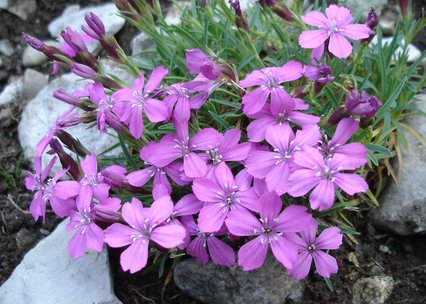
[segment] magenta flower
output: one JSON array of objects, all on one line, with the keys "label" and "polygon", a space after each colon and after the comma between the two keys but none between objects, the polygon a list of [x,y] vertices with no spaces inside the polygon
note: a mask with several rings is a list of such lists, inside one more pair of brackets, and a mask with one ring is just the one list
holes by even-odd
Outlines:
[{"label": "magenta flower", "polygon": [[259,87],[245,94],[242,99],[243,111],[246,115],[249,115],[257,113],[262,110],[268,99],[270,96],[271,109],[274,113],[279,112],[279,109],[286,108],[290,108],[294,107],[294,103],[293,99],[280,84],[298,79],[302,76],[302,64],[295,61],[289,61],[281,67],[277,67],[265,68],[260,70],[256,70],[247,75],[239,84],[244,88],[255,86],[259,86]]},{"label": "magenta flower", "polygon": [[209,260],[209,256],[214,264],[226,266],[230,267],[235,264],[235,254],[233,249],[223,241],[216,237],[225,234],[223,230],[215,233],[210,233],[202,232],[195,222],[192,216],[186,216],[181,219],[184,226],[190,235],[195,237],[188,245],[186,249],[187,254],[192,255],[200,264],[207,264]]},{"label": "magenta flower", "polygon": [[47,203],[49,203],[56,215],[62,218],[69,215],[70,211],[75,208],[75,200],[71,197],[78,194],[78,190],[72,195],[63,199],[58,196],[57,185],[64,185],[68,183],[65,181],[57,181],[66,174],[67,170],[65,169],[57,172],[52,179],[48,179],[49,174],[57,159],[55,156],[42,172],[42,163],[40,157],[36,157],[34,160],[35,173],[28,172],[28,175],[25,179],[25,184],[27,189],[35,192],[34,196],[29,208],[33,218],[37,221],[39,217],[42,217],[44,222]]},{"label": "magenta flower", "polygon": [[351,24],[353,18],[350,11],[345,7],[339,7],[335,5],[330,5],[325,11],[325,15],[318,11],[309,12],[300,18],[308,25],[319,27],[319,30],[309,30],[302,32],[299,38],[299,44],[304,48],[314,49],[323,46],[325,42],[329,39],[328,46],[328,50],[334,55],[339,58],[347,58],[351,53],[352,47],[346,38],[357,40],[368,38],[370,36],[371,30],[366,24]]},{"label": "magenta flower", "polygon": [[35,150],[35,157],[41,157],[44,152],[52,139],[60,132],[65,129],[70,127],[75,126],[81,123],[81,118],[77,113],[73,113],[75,107],[71,107],[71,108],[62,114],[57,117],[57,118],[47,133],[37,144]]},{"label": "magenta flower", "polygon": [[105,242],[110,246],[115,248],[131,245],[121,254],[120,263],[124,271],[128,270],[133,274],[146,266],[148,258],[149,245],[151,241],[164,248],[172,248],[181,244],[185,237],[186,233],[184,228],[180,225],[173,224],[161,226],[158,226],[165,222],[173,210],[173,203],[169,197],[165,196],[153,202],[150,208],[143,208],[142,203],[134,197],[130,203],[126,203],[122,208],[122,214],[123,218],[129,226],[123,224],[115,223],[105,230]]},{"label": "magenta flower", "polygon": [[205,77],[210,80],[215,80],[221,75],[221,71],[220,67],[209,58],[204,52],[197,48],[195,49],[186,50],[186,65],[188,69],[191,74],[201,74]]},{"label": "magenta flower", "polygon": [[295,105],[287,104],[282,103],[280,107],[275,108],[273,113],[270,105],[266,104],[261,111],[253,115],[247,115],[247,116],[255,119],[248,125],[247,130],[248,137],[251,142],[259,142],[265,139],[265,135],[266,131],[269,127],[284,124],[289,125],[290,122],[300,126],[305,127],[316,124],[320,121],[320,117],[298,111],[306,108],[305,106],[299,102],[295,101]]},{"label": "magenta flower", "polygon": [[295,135],[289,125],[275,125],[268,128],[265,135],[267,141],[275,149],[272,151],[268,151],[259,150],[251,152],[245,163],[248,173],[257,178],[261,179],[266,178],[267,185],[270,192],[274,191],[279,195],[286,193],[289,189],[290,185],[288,181],[292,169],[294,158],[294,153],[307,145],[312,147],[316,145],[321,137],[318,126],[311,126],[299,131]]},{"label": "magenta flower", "polygon": [[239,183],[239,178],[235,179],[229,167],[224,163],[220,163],[216,168],[211,179],[203,178],[194,180],[192,188],[194,193],[199,200],[206,203],[199,213],[198,224],[200,228],[203,232],[216,232],[221,228],[228,214],[232,210],[249,208],[251,210],[257,211],[257,205],[258,197],[252,188],[248,188],[246,183]]},{"label": "magenta flower", "polygon": [[213,131],[217,132],[216,136],[220,139],[216,144],[211,146],[210,149],[205,152],[205,155],[200,155],[208,164],[210,168],[215,167],[219,164],[223,162],[242,162],[246,160],[251,149],[251,144],[246,142],[247,143],[239,143],[241,136],[241,131],[237,129],[231,129],[226,131],[223,135],[215,130]]},{"label": "magenta flower", "polygon": [[98,130],[104,133],[106,132],[106,124],[107,124],[117,130],[123,129],[122,123],[116,114],[112,110],[114,106],[114,100],[109,96],[105,94],[105,90],[102,84],[98,83],[94,83],[91,87],[89,91],[89,97],[91,102],[97,106],[96,113]]},{"label": "magenta flower", "polygon": [[306,146],[302,150],[295,154],[294,161],[300,168],[297,169],[290,175],[289,180],[290,187],[288,193],[292,196],[299,197],[304,195],[314,188],[310,195],[310,204],[313,209],[325,210],[331,207],[335,199],[335,190],[339,187],[347,194],[352,195],[362,192],[368,191],[368,185],[362,177],[356,174],[348,173],[342,173],[339,171],[354,170],[353,163],[350,157],[340,153],[336,153],[332,158],[324,158],[318,149]]},{"label": "magenta flower", "polygon": [[165,76],[169,71],[163,67],[158,67],[153,70],[150,78],[144,88],[144,75],[142,74],[139,78],[135,80],[132,88],[124,88],[119,90],[112,95],[112,98],[117,102],[114,107],[114,111],[120,118],[124,122],[128,124],[132,136],[136,138],[140,138],[143,132],[144,126],[143,118],[142,114],[145,113],[149,121],[154,122],[158,122],[166,120],[169,116],[167,107],[165,103],[155,99],[151,95],[157,88]]},{"label": "magenta flower", "polygon": [[207,172],[207,166],[203,159],[193,151],[207,151],[216,146],[221,138],[220,133],[211,128],[202,129],[190,138],[188,135],[188,123],[184,122],[185,123],[175,123],[176,135],[174,136],[170,134],[163,137],[159,142],[152,146],[151,155],[149,158],[150,163],[157,167],[165,167],[177,159],[182,158],[183,160],[183,166],[185,175],[190,178],[195,178],[204,177]]},{"label": "magenta flower", "polygon": [[367,149],[363,144],[355,142],[353,143],[345,144],[349,139],[359,128],[359,123],[352,118],[346,118],[341,120],[338,124],[334,134],[331,140],[327,140],[327,138],[319,142],[318,148],[325,157],[330,158],[337,154],[342,154],[346,159],[348,163],[350,162],[352,163],[351,168],[354,169],[358,168],[366,164],[367,160]]},{"label": "magenta flower", "polygon": [[83,256],[86,248],[98,252],[102,251],[104,240],[104,232],[95,222],[96,220],[107,221],[113,221],[117,220],[116,213],[122,204],[118,198],[102,198],[99,203],[96,204],[91,200],[86,199],[90,196],[91,187],[81,187],[80,193],[76,200],[77,210],[71,213],[70,218],[70,222],[67,226],[67,230],[70,231],[76,230],[74,235],[70,240],[68,244],[68,251],[71,257],[76,258]]},{"label": "magenta flower", "polygon": [[246,209],[242,208],[231,211],[226,221],[226,225],[231,233],[238,236],[257,236],[241,247],[238,253],[238,264],[246,271],[252,270],[261,267],[265,260],[269,246],[270,246],[274,255],[286,268],[291,269],[297,260],[297,250],[295,245],[286,238],[285,234],[293,232],[301,232],[311,219],[311,215],[307,213],[305,207],[294,205],[289,206],[282,211],[282,202],[279,196],[271,192],[262,195],[257,203],[260,214],[260,220]]},{"label": "magenta flower", "polygon": [[360,92],[354,88],[352,91],[348,92],[345,101],[345,106],[347,109],[349,114],[364,116],[368,118],[375,116],[376,112],[382,105],[379,99],[375,96],[371,96],[365,91]]},{"label": "magenta flower", "polygon": [[324,251],[337,249],[341,246],[343,235],[338,227],[325,228],[317,238],[316,234],[318,226],[318,222],[313,219],[307,224],[307,227],[301,232],[299,237],[297,234],[289,234],[288,237],[298,248],[299,256],[297,261],[293,268],[289,270],[289,274],[294,278],[300,280],[305,278],[309,273],[313,258],[318,275],[329,278],[331,274],[337,273],[338,267],[336,259]]},{"label": "magenta flower", "polygon": [[203,105],[207,98],[204,94],[198,94],[191,96],[192,91],[184,86],[187,84],[175,84],[168,88],[167,92],[168,96],[164,99],[164,103],[168,106],[169,113],[173,113],[173,117],[175,121],[180,122],[184,122],[189,120],[191,112],[190,113],[191,109],[199,109]]},{"label": "magenta flower", "polygon": [[84,205],[90,204],[94,198],[100,201],[107,199],[109,196],[109,190],[111,186],[104,182],[104,178],[101,173],[98,173],[97,161],[95,154],[87,155],[80,163],[84,175],[79,182],[73,181],[69,181],[58,189],[59,195],[63,195],[62,199],[63,198],[67,198],[69,196],[74,195],[78,189],[78,195],[77,199]]},{"label": "magenta flower", "polygon": [[140,158],[149,166],[143,169],[133,172],[127,175],[127,179],[130,185],[137,187],[141,187],[145,185],[153,177],[153,188],[159,185],[163,185],[166,189],[169,194],[171,193],[172,189],[169,179],[168,180],[167,175],[177,184],[181,186],[188,184],[188,182],[181,179],[180,177],[180,173],[182,170],[182,163],[178,162],[173,162],[163,167],[157,167],[149,163],[150,156],[153,155],[153,147],[157,144],[154,142],[149,142],[148,145],[141,149],[140,154]]}]

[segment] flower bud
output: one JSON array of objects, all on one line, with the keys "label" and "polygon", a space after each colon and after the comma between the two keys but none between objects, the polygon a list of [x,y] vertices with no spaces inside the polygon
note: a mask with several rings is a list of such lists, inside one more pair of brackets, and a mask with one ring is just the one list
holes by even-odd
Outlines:
[{"label": "flower bud", "polygon": [[71,65],[71,69],[74,74],[83,78],[90,79],[94,79],[97,75],[95,71],[90,67],[89,66],[77,63],[75,63]]},{"label": "flower bud", "polygon": [[67,92],[64,89],[60,88],[53,93],[53,97],[61,101],[74,106],[79,106],[80,104],[80,99]]},{"label": "flower bud", "polygon": [[79,34],[72,30],[71,28],[67,27],[66,29],[62,31],[60,35],[64,40],[76,53],[87,52],[89,52],[88,51],[87,47],[82,39]]},{"label": "flower bud", "polygon": [[338,108],[332,113],[327,122],[328,125],[335,125],[339,123],[343,118],[349,117],[349,114],[345,106],[341,106]]},{"label": "flower bud", "polygon": [[374,8],[371,8],[368,14],[366,25],[372,30],[374,31],[376,28],[379,22],[379,17],[378,17]]},{"label": "flower bud", "polygon": [[88,35],[93,38],[97,40],[98,40],[102,39],[100,38],[106,35],[105,27],[103,23],[99,17],[95,14],[93,13],[89,13],[85,15],[85,20],[87,24],[87,26],[83,25],[82,30]]},{"label": "flower bud", "polygon": [[345,105],[347,109],[350,114],[358,115],[368,117],[373,117],[376,113],[378,109],[382,104],[378,98],[374,96],[370,96],[367,92],[363,91],[362,93],[355,89],[354,89],[348,93],[345,100]]}]

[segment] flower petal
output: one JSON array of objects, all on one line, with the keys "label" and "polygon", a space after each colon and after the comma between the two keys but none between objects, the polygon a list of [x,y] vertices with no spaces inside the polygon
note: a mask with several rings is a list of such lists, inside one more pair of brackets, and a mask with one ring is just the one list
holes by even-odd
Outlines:
[{"label": "flower petal", "polygon": [[289,274],[295,279],[300,280],[304,279],[309,273],[311,267],[312,259],[312,255],[307,252],[303,252],[298,258],[297,262],[296,263],[293,268],[289,270]]},{"label": "flower petal", "polygon": [[207,172],[207,166],[205,162],[196,154],[192,152],[184,156],[183,162],[184,166],[184,171],[186,175],[187,176],[191,178],[200,178],[205,176]]},{"label": "flower petal", "polygon": [[224,242],[213,236],[211,236],[207,238],[207,243],[209,252],[212,260],[214,264],[216,264],[230,267],[231,266],[235,264],[235,254],[233,249],[229,245]]},{"label": "flower petal", "polygon": [[245,94],[242,99],[243,111],[246,115],[254,114],[260,111],[264,106],[265,105],[270,92],[269,90],[266,90],[262,87],[256,89]]},{"label": "flower petal", "polygon": [[152,231],[151,236],[151,240],[165,248],[172,248],[182,244],[186,235],[186,232],[183,226],[175,224],[168,225],[157,227]]},{"label": "flower petal", "polygon": [[335,184],[328,180],[322,180],[315,188],[310,195],[310,202],[311,208],[316,210],[317,208],[320,212],[321,211],[328,209],[333,205],[335,198]]},{"label": "flower petal", "polygon": [[203,232],[215,232],[219,230],[222,226],[228,214],[229,208],[222,203],[212,203],[214,204],[207,205],[202,208],[199,214],[198,223],[199,228]]},{"label": "flower petal", "polygon": [[256,235],[261,233],[262,226],[260,222],[251,212],[244,208],[235,209],[229,213],[227,218],[225,222],[228,229],[233,235],[240,236],[247,236]]},{"label": "flower petal", "polygon": [[367,25],[363,24],[349,24],[340,28],[340,33],[345,36],[351,39],[356,40],[365,39],[369,37],[372,31]]},{"label": "flower petal", "polygon": [[268,250],[268,243],[262,241],[262,236],[259,236],[243,245],[240,249],[238,253],[238,263],[243,269],[245,271],[253,270],[261,267],[265,261]]},{"label": "flower petal", "polygon": [[327,31],[323,30],[306,30],[308,31],[303,31],[299,37],[299,45],[303,48],[308,48],[310,49],[317,48],[322,45],[329,36]]},{"label": "flower petal", "polygon": [[332,33],[330,37],[330,41],[328,47],[330,52],[338,58],[348,58],[352,51],[352,46],[344,36],[338,33]]},{"label": "flower petal", "polygon": [[144,239],[140,239],[131,245],[124,251],[122,253],[120,257],[120,263],[122,267],[123,271],[129,270],[131,274],[140,270],[146,266],[148,258],[148,249],[149,241]]},{"label": "flower petal", "polygon": [[111,247],[115,248],[122,247],[129,245],[133,243],[132,236],[138,232],[138,231],[128,226],[118,223],[114,223],[105,230],[104,239],[107,244]]},{"label": "flower petal", "polygon": [[365,180],[360,176],[356,174],[340,173],[336,173],[335,175],[334,173],[335,182],[343,191],[350,195],[354,195],[354,194],[367,191],[369,187]]},{"label": "flower petal", "polygon": [[276,259],[280,261],[282,265],[284,265],[287,269],[291,269],[297,261],[298,257],[298,253],[296,249],[297,248],[294,244],[283,237],[280,237],[276,240],[274,240],[270,243],[272,251]]},{"label": "flower petal", "polygon": [[327,27],[329,23],[328,19],[327,18],[323,13],[316,11],[311,11],[313,12],[309,12],[303,16],[301,18],[304,23],[308,25],[320,27]]},{"label": "flower petal", "polygon": [[343,235],[340,229],[336,227],[331,227],[323,230],[316,240],[315,245],[316,249],[324,250],[333,249],[337,249],[341,246],[342,242]]},{"label": "flower petal", "polygon": [[330,277],[331,274],[333,274],[337,273],[338,269],[338,267],[336,259],[330,255],[320,250],[318,250],[314,252],[313,256],[315,264],[316,270],[318,274],[324,277]]}]

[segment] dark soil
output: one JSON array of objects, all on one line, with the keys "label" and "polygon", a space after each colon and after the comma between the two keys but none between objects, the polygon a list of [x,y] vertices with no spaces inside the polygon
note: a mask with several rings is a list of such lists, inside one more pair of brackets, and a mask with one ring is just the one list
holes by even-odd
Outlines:
[{"label": "dark soil", "polygon": [[[426,243],[424,237],[399,237],[376,230],[367,220],[368,216],[364,214],[364,219],[359,214],[351,216],[356,228],[361,234],[358,238],[359,244],[350,246],[346,241],[343,250],[337,251],[337,257],[339,261],[339,273],[331,279],[335,292],[330,291],[320,277],[312,275],[306,281],[305,303],[351,303],[352,296],[351,292],[353,283],[359,278],[382,274],[393,276],[395,283],[394,291],[387,303],[424,303],[426,299]],[[49,234],[58,223],[58,219],[50,213],[47,214],[45,223],[35,222],[27,211],[31,197],[23,185],[25,170],[30,169],[28,163],[20,161],[22,153],[17,137],[17,126],[23,105],[13,104],[0,109],[0,285],[7,279],[26,253],[42,238]],[[22,54],[25,46],[20,37],[20,33],[24,31],[43,39],[50,38],[46,29],[48,22],[61,13],[66,5],[77,3],[83,6],[97,4],[108,0],[37,0],[38,8],[36,14],[24,22],[6,11],[0,11],[0,39],[7,38],[14,45],[15,53],[10,57],[0,57],[0,91],[4,87],[10,76],[23,74],[24,69],[21,62]],[[109,250],[116,295],[126,304],[147,303],[167,303],[192,304],[198,302],[181,293],[174,284],[167,270],[161,279],[158,278],[158,270],[132,275],[122,272],[119,265],[119,250]],[[131,39],[137,31],[127,24],[116,38],[128,52]],[[424,51],[426,39],[424,33],[415,42]],[[40,70],[47,71],[49,68],[47,64]],[[422,0],[416,2],[422,4]]]}]

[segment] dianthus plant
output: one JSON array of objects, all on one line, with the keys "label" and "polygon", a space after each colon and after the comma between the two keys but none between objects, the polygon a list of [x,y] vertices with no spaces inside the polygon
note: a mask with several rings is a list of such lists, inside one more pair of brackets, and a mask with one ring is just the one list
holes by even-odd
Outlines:
[{"label": "dianthus plant", "polygon": [[[25,185],[35,193],[30,209],[34,219],[44,218],[48,207],[59,217],[69,217],[68,229],[73,235],[68,245],[69,254],[77,259],[88,250],[100,252],[106,245],[121,249],[120,262],[123,270],[133,273],[144,269],[151,263],[166,263],[158,255],[168,255],[172,258],[190,255],[203,264],[209,262],[228,267],[236,265],[247,272],[262,266],[269,252],[296,279],[304,279],[314,267],[319,275],[328,278],[339,270],[332,250],[340,249],[345,234],[347,240],[353,240],[354,230],[344,214],[344,210],[358,212],[358,205],[377,202],[365,178],[381,176],[383,160],[392,157],[396,138],[403,138],[398,122],[419,84],[408,83],[409,77],[415,75],[418,62],[406,69],[403,55],[392,68],[388,49],[370,42],[380,29],[376,29],[378,20],[374,10],[356,19],[346,7],[334,5],[322,8],[302,7],[299,0],[287,7],[280,1],[258,1],[242,12],[239,1],[212,0],[191,2],[195,7],[183,9],[180,24],[170,25],[157,1],[116,0],[121,17],[151,37],[152,47],[129,57],[113,37],[107,35],[103,21],[90,12],[83,28],[65,29],[60,47],[48,46],[26,33],[22,36],[31,46],[44,53],[53,61],[55,73],[67,68],[85,80],[74,93],[60,89],[53,93],[55,98],[70,105],[70,109],[59,117],[35,148],[34,173],[29,173]],[[118,138],[114,149],[89,151],[68,129],[79,124],[92,124],[91,132],[110,133]],[[128,71],[133,80],[127,82],[104,72],[103,62],[91,54],[86,46],[87,41],[97,41],[107,55]],[[377,195],[382,186],[373,183]]]}]

